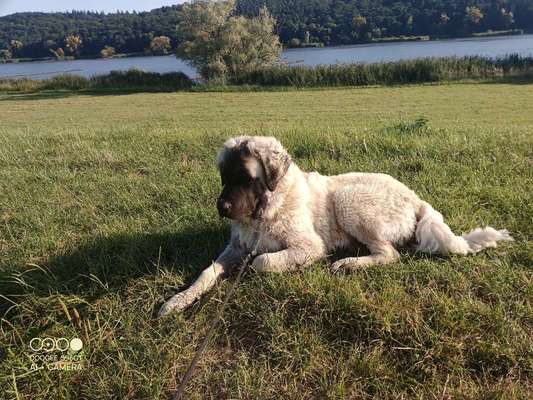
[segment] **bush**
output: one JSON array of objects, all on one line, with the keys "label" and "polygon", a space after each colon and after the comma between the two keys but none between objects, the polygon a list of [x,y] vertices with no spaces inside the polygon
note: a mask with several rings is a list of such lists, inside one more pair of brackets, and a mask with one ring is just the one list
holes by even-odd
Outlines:
[{"label": "bush", "polygon": [[112,57],[116,54],[116,51],[114,47],[106,45],[100,52],[100,56],[103,58],[107,58]]},{"label": "bush", "polygon": [[3,49],[1,50],[0,51],[0,60],[10,60],[12,57],[12,52],[8,49]]},{"label": "bush", "polygon": [[174,90],[187,89],[193,86],[192,80],[185,74],[181,72],[163,73],[165,74],[146,72],[136,69],[132,69],[127,71],[113,71],[109,74],[92,78],[91,87],[94,88],[138,88],[169,91]]},{"label": "bush", "polygon": [[244,72],[251,71],[261,66],[274,65],[279,59],[281,48],[278,36],[274,34],[275,21],[264,6],[260,8],[258,15],[254,17],[247,17],[240,15],[235,15],[236,4],[235,0],[194,0],[190,3],[184,3],[179,13],[178,35],[181,43],[176,50],[177,56],[191,63],[199,72],[205,80],[214,80],[218,82],[223,82]]},{"label": "bush", "polygon": [[75,90],[86,89],[90,87],[90,81],[86,78],[78,75],[65,74],[56,76],[47,80],[43,81],[43,85],[40,89],[47,90],[58,89]]},{"label": "bush", "polygon": [[41,87],[41,81],[34,80],[24,78],[26,79],[0,79],[0,91],[30,91],[39,90]]},{"label": "bush", "polygon": [[49,90],[71,90],[94,89],[137,89],[159,91],[169,91],[187,89],[191,88],[195,84],[188,76],[181,72],[164,73],[164,74],[146,72],[139,70],[132,69],[127,71],[113,71],[107,75],[97,76],[89,79],[81,76],[67,74],[54,77],[46,80],[12,79],[0,80],[0,91],[26,91]]}]

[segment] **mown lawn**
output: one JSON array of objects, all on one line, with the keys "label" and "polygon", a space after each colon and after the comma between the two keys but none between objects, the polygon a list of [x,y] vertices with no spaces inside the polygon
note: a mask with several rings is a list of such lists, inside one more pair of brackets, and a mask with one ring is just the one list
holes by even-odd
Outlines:
[{"label": "mown lawn", "polygon": [[[228,222],[219,219],[214,204],[220,186],[213,159],[225,137],[241,134],[265,134],[279,137],[302,168],[332,174],[349,171],[377,171],[389,173],[410,186],[445,215],[450,226],[459,233],[484,224],[510,229],[516,241],[471,257],[426,257],[404,251],[402,261],[388,266],[372,267],[351,276],[331,276],[325,263],[287,275],[246,275],[213,341],[203,357],[188,388],[186,399],[527,399],[533,390],[532,287],[533,85],[483,84],[267,92],[83,95],[55,93],[0,95],[0,312],[0,399],[167,399],[188,364],[229,284],[224,282],[206,298],[182,314],[160,320],[154,316],[164,299],[191,282],[222,248],[228,235]],[[29,341],[35,337],[82,338],[85,363],[81,371],[31,370]]]}]

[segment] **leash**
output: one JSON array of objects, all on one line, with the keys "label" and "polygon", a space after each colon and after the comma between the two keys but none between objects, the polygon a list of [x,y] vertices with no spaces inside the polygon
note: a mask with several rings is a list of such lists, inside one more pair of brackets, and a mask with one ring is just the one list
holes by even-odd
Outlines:
[{"label": "leash", "polygon": [[242,262],[235,279],[232,285],[226,294],[223,302],[219,308],[217,314],[206,335],[198,347],[195,354],[188,367],[185,374],[175,392],[172,398],[174,400],[180,399],[183,394],[187,384],[190,379],[195,368],[199,360],[209,341],[212,337],[221,319],[227,304],[234,293],[236,288],[240,281],[246,268],[257,254],[255,249],[247,255]]}]

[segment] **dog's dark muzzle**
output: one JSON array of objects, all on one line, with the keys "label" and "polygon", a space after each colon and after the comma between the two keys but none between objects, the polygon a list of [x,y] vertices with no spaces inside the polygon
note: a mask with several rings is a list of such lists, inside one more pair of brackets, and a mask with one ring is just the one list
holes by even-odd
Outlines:
[{"label": "dog's dark muzzle", "polygon": [[217,201],[217,207],[220,217],[224,217],[229,218],[231,212],[232,206],[230,202],[220,197]]}]

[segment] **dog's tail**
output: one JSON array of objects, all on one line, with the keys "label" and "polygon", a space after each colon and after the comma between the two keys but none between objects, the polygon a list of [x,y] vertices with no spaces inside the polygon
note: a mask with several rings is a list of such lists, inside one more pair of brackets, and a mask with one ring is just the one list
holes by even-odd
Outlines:
[{"label": "dog's tail", "polygon": [[491,227],[477,228],[461,236],[456,236],[451,230],[449,226],[444,223],[443,216],[426,202],[423,202],[419,212],[416,230],[417,250],[432,254],[446,254],[450,253],[463,254],[476,253],[488,247],[496,247],[498,241],[513,241],[507,230],[496,230]]}]

